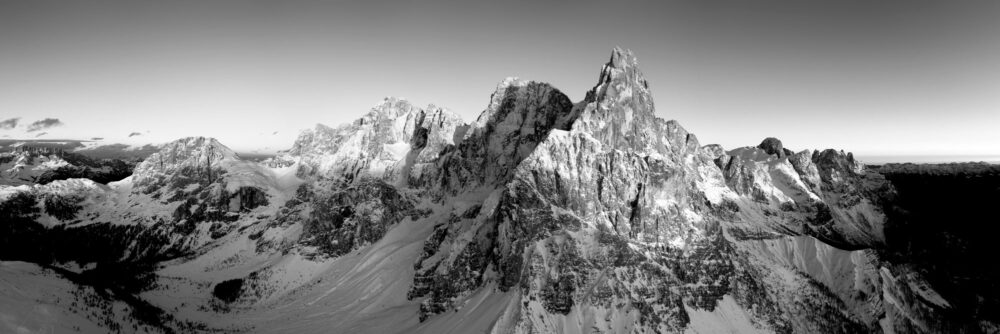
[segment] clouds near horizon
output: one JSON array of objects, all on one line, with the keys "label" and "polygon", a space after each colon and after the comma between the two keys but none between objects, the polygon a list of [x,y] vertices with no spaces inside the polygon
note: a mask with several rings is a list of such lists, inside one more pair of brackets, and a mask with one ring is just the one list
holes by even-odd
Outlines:
[{"label": "clouds near horizon", "polygon": [[16,127],[20,119],[19,117],[15,118],[12,118],[4,120],[5,121],[0,121],[0,129],[8,130]]},{"label": "clouds near horizon", "polygon": [[26,132],[33,132],[48,129],[53,127],[65,125],[59,119],[55,118],[45,118],[45,119],[33,122],[27,128]]}]

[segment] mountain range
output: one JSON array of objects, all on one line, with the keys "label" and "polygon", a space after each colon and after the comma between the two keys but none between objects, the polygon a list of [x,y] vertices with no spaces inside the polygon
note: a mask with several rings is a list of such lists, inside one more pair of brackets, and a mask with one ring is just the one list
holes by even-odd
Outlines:
[{"label": "mountain range", "polygon": [[[0,187],[0,275],[0,332],[47,332],[474,333],[688,332],[693,333],[858,333],[999,332],[997,275],[986,260],[938,272],[953,254],[986,247],[969,232],[945,234],[946,242],[931,237],[949,217],[923,225],[920,195],[901,169],[867,166],[840,150],[792,150],[776,138],[765,138],[759,145],[728,149],[703,143],[676,121],[657,118],[650,88],[631,51],[616,48],[583,101],[575,102],[550,84],[513,78],[500,81],[481,115],[469,124],[444,107],[417,107],[403,99],[387,98],[358,120],[334,127],[320,125],[301,133],[289,149],[266,161],[248,161],[212,137],[183,138],[160,146],[111,181],[80,173],[47,181],[4,174],[11,181]],[[36,155],[2,160],[4,168],[22,158],[19,170],[59,159]],[[987,186],[984,199],[998,194]]]}]

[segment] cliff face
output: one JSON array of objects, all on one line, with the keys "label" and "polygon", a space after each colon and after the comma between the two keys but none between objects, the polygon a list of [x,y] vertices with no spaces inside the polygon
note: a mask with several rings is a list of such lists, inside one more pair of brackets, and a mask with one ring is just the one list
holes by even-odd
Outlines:
[{"label": "cliff face", "polygon": [[386,98],[363,117],[351,123],[334,128],[318,124],[314,129],[303,132],[295,142],[293,146],[281,159],[288,161],[298,161],[298,176],[303,177],[321,177],[349,183],[360,178],[373,178],[396,184],[406,184],[410,178],[419,178],[427,164],[432,160],[447,146],[455,143],[456,132],[462,124],[461,119],[446,109],[430,106],[426,110],[413,106],[407,101],[394,98]]},{"label": "cliff face", "polygon": [[[916,270],[884,259],[886,214],[893,211],[894,188],[882,177],[840,150],[792,152],[777,138],[767,138],[758,146],[727,150],[717,145],[703,145],[676,122],[657,117],[650,89],[632,52],[616,48],[583,102],[575,103],[549,84],[509,78],[499,83],[486,109],[470,125],[439,107],[418,108],[403,100],[387,98],[359,120],[333,128],[321,125],[302,133],[288,152],[261,165],[245,161],[211,138],[188,138],[169,144],[140,164],[132,178],[104,187],[88,184],[72,199],[52,201],[52,213],[32,211],[17,203],[43,203],[57,188],[29,187],[3,190],[4,215],[26,224],[43,223],[91,236],[79,226],[121,226],[146,237],[147,244],[115,243],[118,260],[154,259],[156,284],[141,296],[158,306],[220,330],[421,332],[463,331],[528,332],[874,332],[937,331],[960,326],[950,316],[953,306],[933,289]],[[213,299],[209,287],[225,281],[226,300]],[[41,229],[11,229],[18,233],[44,236]],[[90,261],[65,254],[61,261]]]},{"label": "cliff face", "polygon": [[[655,117],[648,84],[638,70],[633,54],[616,49],[587,98],[567,113],[550,117],[567,117],[566,127],[551,126],[546,137],[513,169],[512,178],[465,212],[454,211],[448,223],[437,225],[419,261],[410,298],[428,297],[421,306],[423,319],[455,307],[479,289],[492,287],[518,296],[504,311],[504,327],[521,331],[571,331],[582,328],[674,331],[706,325],[691,316],[737,305],[743,308],[737,320],[753,324],[751,328],[780,331],[848,331],[878,328],[879,301],[855,301],[856,294],[878,295],[878,265],[872,254],[837,250],[820,240],[852,250],[879,245],[884,215],[875,203],[885,180],[868,180],[852,158],[828,152],[812,157],[808,151],[789,156],[775,138],[767,149],[747,148],[724,152],[716,146],[701,148],[696,138],[674,122]],[[775,267],[788,272],[775,275]]]},{"label": "cliff face", "polygon": [[573,118],[573,105],[564,94],[547,84],[507,78],[497,86],[490,103],[475,122],[469,125],[461,141],[443,152],[433,173],[421,185],[436,191],[439,196],[453,195],[483,187],[491,188],[505,184],[512,178],[518,165],[534,151],[539,144],[555,129],[566,128]]}]

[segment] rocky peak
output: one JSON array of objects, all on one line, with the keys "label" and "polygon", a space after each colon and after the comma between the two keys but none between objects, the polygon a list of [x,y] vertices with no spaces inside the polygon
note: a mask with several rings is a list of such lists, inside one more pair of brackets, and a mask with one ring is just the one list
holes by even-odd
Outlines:
[{"label": "rocky peak", "polygon": [[408,141],[408,136],[412,135],[413,123],[423,111],[406,100],[393,97],[386,97],[363,116],[349,124],[344,124],[334,128],[319,123],[313,129],[303,131],[296,140],[289,153],[293,155],[328,154],[335,153],[349,139],[356,134],[363,134],[369,137],[382,136],[378,140],[365,142],[366,146],[361,149],[367,149],[382,142]]},{"label": "rocky peak", "polygon": [[325,143],[328,143],[332,140],[323,140],[326,139],[333,139],[329,137],[334,133],[334,129],[326,125],[317,123],[312,129],[306,129],[301,132],[294,142],[292,148],[288,150],[288,153],[296,156],[304,154],[310,151],[317,150]]},{"label": "rocky peak", "polygon": [[863,164],[855,160],[852,153],[846,153],[842,150],[839,151],[831,149],[827,149],[822,151],[817,151],[813,153],[812,159],[818,169],[820,176],[825,183],[837,183],[841,181],[846,177],[855,176],[861,174],[864,168]]},{"label": "rocky peak", "polygon": [[366,114],[359,119],[354,121],[354,125],[376,124],[376,127],[401,118],[406,118],[414,114],[424,112],[421,108],[415,106],[405,99],[389,96],[384,98],[381,102],[377,104]]},{"label": "rocky peak", "polygon": [[186,137],[163,145],[159,151],[151,155],[136,167],[132,180],[140,188],[156,189],[164,178],[172,178],[179,175],[200,180],[211,183],[218,179],[223,169],[220,165],[225,161],[236,161],[240,160],[239,156],[233,151],[213,138],[205,137]]},{"label": "rocky peak", "polygon": [[709,144],[700,148],[708,157],[712,159],[716,159],[720,157],[725,156],[727,153],[721,145],[717,144]]},{"label": "rocky peak", "polygon": [[315,129],[303,131],[290,150],[286,160],[302,162],[297,173],[301,176],[315,175],[352,182],[357,179],[375,178],[395,182],[406,182],[414,164],[425,163],[436,157],[443,148],[456,142],[455,130],[462,126],[461,118],[448,110],[431,105],[426,110],[415,106],[404,99],[387,97],[356,121],[333,128],[318,124]]},{"label": "rocky peak", "polygon": [[427,106],[423,112],[422,116],[418,118],[413,131],[413,135],[411,141],[411,148],[420,151],[416,158],[418,163],[427,163],[437,158],[443,149],[450,145],[455,145],[461,142],[467,128],[460,116],[445,108],[438,107],[432,104]]},{"label": "rocky peak", "polygon": [[[573,118],[566,106],[572,106],[572,102],[564,103],[570,100],[557,89],[546,83],[525,80],[515,77],[507,77],[497,84],[495,91],[491,95],[491,99],[489,104],[472,125],[465,137],[475,137],[498,128],[514,129],[508,126],[520,120],[527,120],[525,116],[535,119],[546,119],[543,123],[560,128],[566,129]],[[553,108],[547,102],[555,102],[557,108]]]},{"label": "rocky peak", "polygon": [[190,166],[199,166],[216,165],[225,160],[239,160],[239,156],[233,151],[213,138],[205,137],[186,137],[166,144],[157,152],[151,155],[137,167],[137,173],[141,170],[155,170],[164,172]]},{"label": "rocky peak", "polygon": [[512,78],[506,78],[498,84],[496,91],[492,94],[490,103],[473,124],[465,132],[463,140],[441,160],[441,173],[427,176],[435,179],[423,181],[437,184],[451,190],[464,189],[474,185],[502,183],[509,179],[514,168],[533,151],[538,144],[554,129],[567,130],[575,118],[573,104],[567,96],[549,84]]},{"label": "rocky peak", "polygon": [[777,156],[779,158],[784,158],[795,153],[793,151],[784,148],[782,143],[779,139],[772,137],[768,137],[763,140],[757,147],[763,150],[768,154]]},{"label": "rocky peak", "polygon": [[637,88],[648,89],[648,84],[643,75],[638,69],[638,60],[630,50],[615,47],[608,62],[603,66],[600,74],[598,83],[588,94],[588,102],[598,100],[599,95],[607,93],[607,88],[615,88],[615,86],[621,84]]},{"label": "rocky peak", "polygon": [[651,90],[644,76],[638,69],[638,62],[631,51],[615,47],[609,61],[602,68],[598,82],[579,106],[580,116],[573,126],[574,131],[585,132],[598,139],[604,144],[616,149],[654,153],[663,155],[675,153],[689,153],[697,151],[699,145],[696,139],[675,121],[666,121],[655,116],[655,110]]},{"label": "rocky peak", "polygon": [[586,102],[598,102],[605,100],[612,102],[633,98],[637,99],[634,110],[638,112],[653,112],[651,95],[649,91],[649,86],[644,76],[638,69],[638,60],[631,51],[617,47],[613,50],[609,61],[602,68],[598,82],[592,90],[587,93]]},{"label": "rocky peak", "polygon": [[[501,290],[517,289],[538,308],[523,303],[522,314],[568,313],[579,304],[626,305],[609,291],[635,291],[637,276],[617,278],[611,272],[635,266],[648,259],[640,248],[692,253],[707,240],[714,221],[706,216],[705,194],[692,186],[701,181],[701,170],[711,171],[707,153],[703,159],[692,159],[691,153],[700,151],[697,139],[674,122],[655,118],[649,88],[631,52],[615,48],[608,63],[602,69],[599,82],[580,105],[559,104],[562,116],[553,121],[551,112],[543,112],[546,103],[530,103],[543,98],[546,87],[509,79],[499,85],[490,105],[459,147],[454,159],[443,159],[444,183],[466,174],[492,176],[504,186],[486,198],[473,213],[455,212],[456,219],[438,230],[425,246],[426,256],[418,264],[412,296],[430,296],[421,306],[422,317],[449,309],[453,302],[487,280],[494,278]],[[657,315],[683,311],[678,303],[656,310]],[[467,182],[448,186],[453,189],[469,189],[477,184]],[[717,284],[706,284],[698,288],[706,291],[718,288]],[[606,292],[581,293],[597,285]],[[601,293],[601,301],[583,301]],[[647,286],[666,286],[660,280]],[[462,273],[445,277],[440,273]],[[585,281],[596,276],[599,281]]]}]

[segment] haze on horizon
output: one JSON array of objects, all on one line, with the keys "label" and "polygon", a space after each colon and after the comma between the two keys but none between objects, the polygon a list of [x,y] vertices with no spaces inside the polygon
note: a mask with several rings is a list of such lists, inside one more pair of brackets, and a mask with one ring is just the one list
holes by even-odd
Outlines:
[{"label": "haze on horizon", "polygon": [[[578,102],[595,83],[600,69],[615,45],[634,50],[653,91],[658,116],[677,120],[704,144],[717,143],[728,149],[756,144],[769,135],[780,138],[789,149],[836,148],[862,155],[1000,155],[1000,13],[1000,1],[768,1],[752,2],[697,1],[601,2],[553,1],[434,2],[214,1],[0,1],[0,108],[0,138],[102,138],[109,142],[164,142],[190,135],[213,136],[234,149],[272,151],[289,148],[300,131],[319,123],[333,126],[356,119],[386,96],[403,96],[420,107],[430,103],[450,108],[470,122],[485,108],[497,83],[509,75],[550,83]],[[10,128],[1,122],[17,118]]]}]

